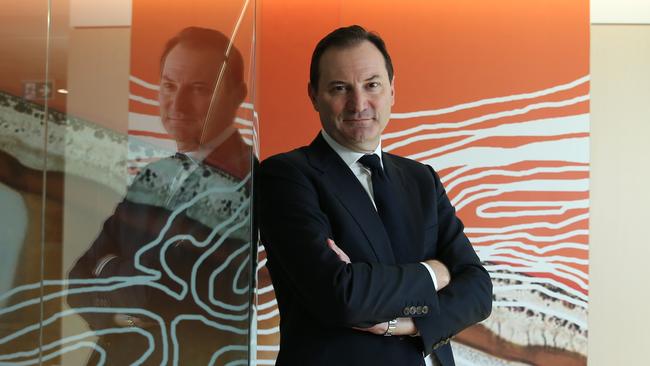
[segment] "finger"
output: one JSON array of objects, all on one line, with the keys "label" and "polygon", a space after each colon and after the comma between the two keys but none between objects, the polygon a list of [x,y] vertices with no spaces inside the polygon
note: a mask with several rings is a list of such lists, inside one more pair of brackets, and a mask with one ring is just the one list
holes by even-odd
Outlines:
[{"label": "finger", "polygon": [[333,240],[329,239],[327,239],[327,243],[329,248],[333,251],[340,257],[341,253],[340,247],[339,249],[335,244]]},{"label": "finger", "polygon": [[327,243],[331,250],[333,250],[340,260],[346,263],[351,263],[351,261],[349,257],[343,250],[338,247],[332,239],[328,238]]},{"label": "finger", "polygon": [[340,257],[345,254],[334,242],[333,240],[329,239],[328,240],[328,244],[329,248],[333,251]]}]

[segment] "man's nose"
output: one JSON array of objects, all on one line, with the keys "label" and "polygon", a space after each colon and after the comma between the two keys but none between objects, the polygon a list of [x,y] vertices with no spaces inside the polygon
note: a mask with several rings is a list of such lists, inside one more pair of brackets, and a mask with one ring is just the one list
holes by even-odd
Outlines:
[{"label": "man's nose", "polygon": [[349,95],[347,108],[351,112],[358,113],[363,111],[368,108],[368,99],[363,91],[355,88],[356,89],[351,90]]},{"label": "man's nose", "polygon": [[185,113],[191,111],[191,94],[187,87],[180,87],[173,96],[172,101],[172,109],[176,112],[180,112]]}]

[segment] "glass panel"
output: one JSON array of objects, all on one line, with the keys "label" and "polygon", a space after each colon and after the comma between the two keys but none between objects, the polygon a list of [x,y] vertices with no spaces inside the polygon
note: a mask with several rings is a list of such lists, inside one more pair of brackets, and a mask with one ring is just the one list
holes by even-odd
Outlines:
[{"label": "glass panel", "polygon": [[254,159],[254,2],[242,0],[216,4],[212,1],[170,2],[161,10],[158,2],[144,0],[96,1],[52,0],[49,42],[46,3],[26,2],[14,4],[2,16],[1,41],[6,51],[0,57],[0,218],[4,221],[0,231],[0,361],[55,365],[198,364],[249,364],[252,287],[256,250],[252,217],[252,166]]}]

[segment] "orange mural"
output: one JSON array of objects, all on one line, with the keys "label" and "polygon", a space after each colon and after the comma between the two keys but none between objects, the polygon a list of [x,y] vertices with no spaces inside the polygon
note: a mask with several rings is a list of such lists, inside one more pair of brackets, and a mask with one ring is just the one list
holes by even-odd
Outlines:
[{"label": "orange mural", "polygon": [[[423,1],[259,0],[248,3],[251,11],[241,13],[246,1],[194,1],[178,4],[139,0],[133,2],[132,55],[130,91],[130,136],[161,146],[171,141],[159,124],[157,103],[158,68],[156,62],[165,41],[185,25],[199,25],[217,29],[230,36],[244,56],[249,93],[241,108],[237,127],[252,145],[258,145],[261,158],[308,144],[320,129],[317,113],[313,110],[306,93],[311,53],[318,40],[337,27],[356,23],[379,33],[386,42],[395,67],[396,103],[382,142],[384,150],[429,164],[437,170],[476,250],[491,275],[494,286],[493,315],[487,320],[455,337],[454,348],[457,359],[467,365],[584,365],[587,355],[589,155],[589,1],[531,1],[497,0],[482,2],[465,0]],[[273,365],[279,342],[279,316],[262,246],[259,259],[257,365]],[[133,154],[131,164],[133,171],[150,160]],[[233,33],[239,20],[245,25]]]},{"label": "orange mural", "polygon": [[[455,337],[456,360],[468,365],[502,365],[511,363],[535,365],[585,365],[587,352],[589,153],[589,14],[588,1],[435,1],[310,1],[288,0],[280,2],[258,1],[261,21],[258,65],[261,150],[262,158],[308,144],[320,129],[317,113],[312,110],[306,92],[311,51],[320,38],[337,27],[358,24],[379,33],[386,42],[395,67],[396,103],[382,142],[384,150],[431,164],[440,174],[450,197],[465,225],[467,234],[492,277],[494,285],[493,315],[487,320]],[[279,338],[277,307],[264,267],[260,275],[258,349],[259,364],[273,364]]]}]

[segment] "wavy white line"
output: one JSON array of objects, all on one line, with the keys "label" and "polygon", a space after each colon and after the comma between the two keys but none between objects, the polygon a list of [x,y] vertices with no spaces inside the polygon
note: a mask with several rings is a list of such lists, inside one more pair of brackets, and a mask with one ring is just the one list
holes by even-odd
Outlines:
[{"label": "wavy white line", "polygon": [[524,275],[514,272],[507,273],[492,271],[490,274],[491,278],[496,279],[502,279],[507,280],[518,281],[523,283],[540,284],[544,284],[562,289],[564,291],[574,297],[582,300],[586,302],[588,301],[588,296],[583,292],[556,280],[551,278],[543,277],[533,277],[528,275]]},{"label": "wavy white line", "polygon": [[535,98],[552,94],[562,91],[568,90],[585,83],[590,80],[590,76],[587,75],[565,84],[561,84],[553,87],[532,92],[523,93],[506,96],[489,98],[471,102],[459,104],[449,107],[439,109],[400,113],[391,113],[391,119],[405,119],[429,116],[433,116],[447,114],[462,110],[474,108],[486,105],[508,102]]},{"label": "wavy white line", "polygon": [[[550,108],[560,108],[573,105],[584,102],[589,100],[589,95],[582,95],[570,99],[558,101],[534,103],[523,107],[511,110],[503,111],[487,114],[461,121],[451,122],[443,122],[428,124],[423,124],[410,128],[393,132],[382,134],[382,141],[395,138],[400,138],[420,132],[425,131],[445,129],[459,129],[492,120],[508,117],[523,115],[535,110]],[[397,143],[387,146],[384,150],[389,151],[395,148],[402,146]]]}]

